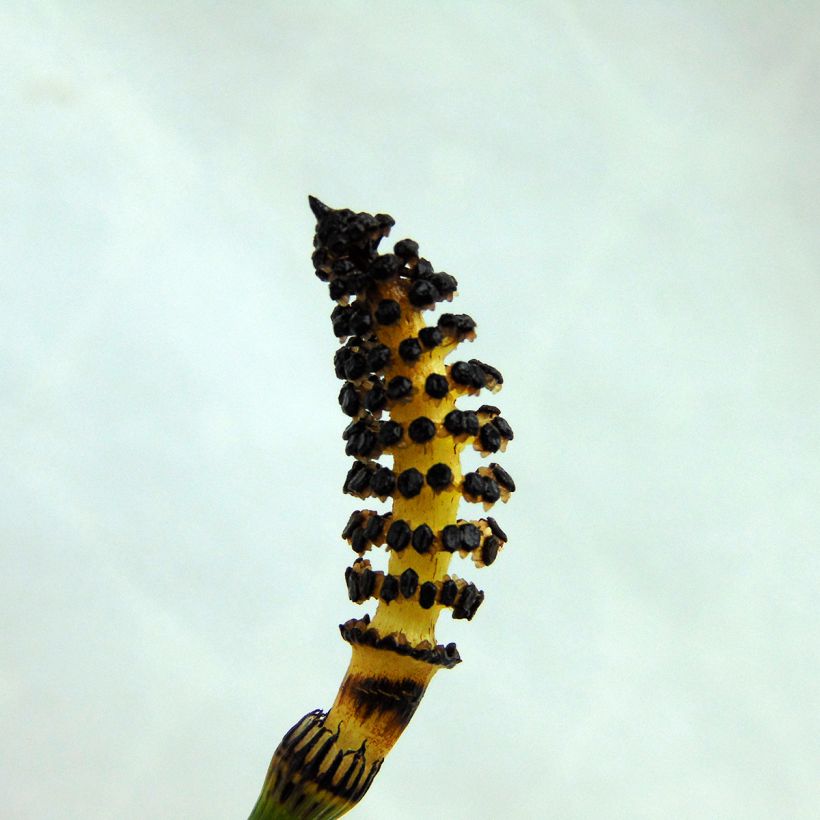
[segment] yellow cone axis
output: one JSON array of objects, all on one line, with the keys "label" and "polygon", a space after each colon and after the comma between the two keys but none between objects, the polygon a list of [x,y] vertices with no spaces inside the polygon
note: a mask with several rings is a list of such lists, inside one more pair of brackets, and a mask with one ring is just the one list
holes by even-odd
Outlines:
[{"label": "yellow cone axis", "polygon": [[[458,520],[459,499],[483,504],[484,511],[516,490],[511,476],[497,463],[463,474],[459,454],[468,445],[486,456],[505,449],[514,434],[496,406],[483,405],[475,411],[457,409],[458,397],[499,390],[504,378],[494,367],[477,360],[444,362],[462,341],[475,339],[475,322],[465,314],[441,313],[435,325],[426,325],[422,314],[456,294],[457,281],[419,256],[417,243],[407,238],[395,244],[393,253],[378,253],[378,245],[394,224],[392,217],[332,209],[310,196],[310,206],[317,220],[313,259],[317,277],[328,284],[331,298],[337,303],[331,315],[333,330],[341,345],[333,358],[337,376],[344,381],[338,403],[351,420],[343,435],[346,453],[355,459],[344,483],[344,492],[362,499],[392,500],[392,511],[356,510],[341,533],[358,556],[345,575],[351,601],[379,600],[375,615],[347,621],[339,629],[352,648],[351,662],[330,711],[312,711],[291,728],[275,751],[261,793],[249,820],[319,820],[340,817],[365,795],[386,756],[413,715],[435,671],[461,662],[455,644],[437,644],[434,625],[444,609],[457,618],[471,619],[485,596],[475,585],[449,573],[453,555],[470,558],[478,568],[492,564],[507,538],[493,517]],[[390,553],[386,571],[374,570],[365,553],[384,546]],[[383,455],[392,458],[392,467],[377,461]]]}]

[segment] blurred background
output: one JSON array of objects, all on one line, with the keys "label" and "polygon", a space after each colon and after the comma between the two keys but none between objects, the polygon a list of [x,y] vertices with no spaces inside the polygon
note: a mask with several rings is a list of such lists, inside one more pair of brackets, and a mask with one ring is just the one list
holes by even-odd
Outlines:
[{"label": "blurred background", "polygon": [[511,540],[492,570],[455,566],[488,596],[472,624],[441,618],[438,639],[457,641],[465,663],[435,678],[421,707],[355,816],[366,818],[817,818],[820,814],[820,320],[820,202],[820,7],[814,2],[394,2],[12,2],[0,6],[0,550],[0,794],[8,818],[246,818],[256,798],[271,754],[285,731],[308,710],[331,705],[350,656],[336,625],[361,611],[347,600],[342,573],[354,556],[338,536],[356,501],[340,493],[345,471],[327,292],[312,274],[310,192],[336,207],[391,213],[398,222],[390,241],[413,236],[434,265],[460,279],[457,309],[477,318],[480,336],[468,352],[503,369],[506,389],[496,398],[517,437],[501,461],[518,481],[517,495],[494,513]]}]

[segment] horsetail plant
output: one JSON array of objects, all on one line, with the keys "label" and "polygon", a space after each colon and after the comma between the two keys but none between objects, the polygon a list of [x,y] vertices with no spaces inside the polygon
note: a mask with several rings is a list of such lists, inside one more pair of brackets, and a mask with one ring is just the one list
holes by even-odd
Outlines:
[{"label": "horsetail plant", "polygon": [[[314,197],[308,198],[317,222],[313,259],[316,275],[329,285],[330,296],[337,304],[331,315],[333,330],[341,344],[334,357],[336,376],[345,381],[338,396],[341,409],[352,420],[343,433],[345,452],[355,460],[344,481],[344,492],[359,498],[393,499],[392,511],[356,510],[341,533],[358,557],[346,571],[347,590],[353,603],[377,598],[375,616],[349,620],[340,626],[341,636],[353,647],[350,664],[331,710],[310,712],[287,733],[276,750],[250,820],[330,820],[348,812],[366,793],[386,756],[413,715],[433,675],[441,668],[453,668],[461,659],[454,643],[436,644],[435,625],[442,609],[450,609],[454,618],[471,620],[485,594],[448,571],[453,555],[470,556],[477,567],[490,566],[508,538],[492,517],[469,521],[457,518],[460,499],[483,504],[485,512],[498,500],[507,501],[516,484],[496,462],[463,475],[459,455],[468,444],[485,456],[504,450],[514,434],[496,406],[482,405],[476,411],[456,409],[457,398],[500,389],[503,379],[498,369],[475,359],[444,364],[461,341],[475,339],[475,322],[469,315],[444,313],[429,327],[422,314],[456,294],[457,281],[419,256],[417,243],[407,238],[398,242],[390,254],[376,250],[395,222],[390,216],[331,209]],[[387,572],[375,571],[364,556],[371,548],[384,546],[390,551]],[[381,455],[392,456],[392,469],[376,461]]]}]

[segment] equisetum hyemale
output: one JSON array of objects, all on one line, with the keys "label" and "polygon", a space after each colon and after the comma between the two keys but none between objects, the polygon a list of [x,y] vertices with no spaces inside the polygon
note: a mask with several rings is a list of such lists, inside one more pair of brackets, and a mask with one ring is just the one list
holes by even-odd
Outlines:
[{"label": "equisetum hyemale", "polygon": [[[331,709],[308,713],[287,733],[274,753],[261,793],[249,820],[339,818],[365,795],[386,756],[413,715],[434,673],[461,662],[455,644],[436,644],[435,625],[442,610],[450,610],[454,618],[471,620],[485,596],[475,585],[448,573],[454,553],[482,568],[494,562],[507,537],[493,518],[458,519],[460,499],[482,504],[485,512],[498,500],[507,501],[516,484],[497,462],[463,474],[459,454],[468,445],[486,457],[505,449],[514,432],[496,407],[484,404],[473,410],[455,408],[457,398],[500,389],[503,379],[498,369],[475,359],[444,362],[462,341],[474,340],[476,323],[466,314],[442,313],[435,324],[426,325],[423,313],[452,298],[458,286],[453,276],[435,270],[412,239],[399,240],[391,253],[378,253],[378,246],[395,222],[390,216],[331,209],[312,196],[309,203],[317,221],[313,259],[317,277],[328,284],[331,298],[337,303],[331,314],[333,332],[341,343],[334,356],[335,373],[344,382],[338,398],[342,410],[351,420],[342,436],[346,454],[355,459],[344,481],[343,492],[361,499],[392,500],[392,511],[356,510],[341,533],[358,556],[345,574],[349,598],[357,604],[372,598],[378,601],[374,616],[350,620],[340,626],[341,636],[353,647],[350,664]],[[364,554],[378,546],[389,551],[387,572],[374,570]],[[382,455],[392,457],[392,468],[377,462]]]}]

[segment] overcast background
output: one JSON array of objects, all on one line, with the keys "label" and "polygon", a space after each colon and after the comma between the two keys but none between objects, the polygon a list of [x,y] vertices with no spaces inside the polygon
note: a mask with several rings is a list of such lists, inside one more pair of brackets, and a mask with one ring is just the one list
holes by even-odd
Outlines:
[{"label": "overcast background", "polygon": [[336,626],[358,611],[346,598],[342,572],[353,557],[338,535],[356,501],[340,493],[345,470],[327,295],[309,265],[313,225],[305,196],[397,218],[392,240],[411,235],[434,264],[460,280],[457,308],[477,318],[480,336],[468,352],[501,367],[507,381],[498,401],[517,434],[503,461],[521,488],[496,514],[511,540],[492,570],[455,567],[485,588],[488,599],[472,624],[441,618],[439,640],[457,640],[465,663],[440,675],[356,815],[361,818],[722,818],[820,817],[820,320],[820,159],[820,6],[815,2],[202,2],[106,2],[5,2],[0,5],[0,535],[0,797],[5,818],[235,819],[247,817],[281,735],[308,710],[331,705],[350,653]]}]

